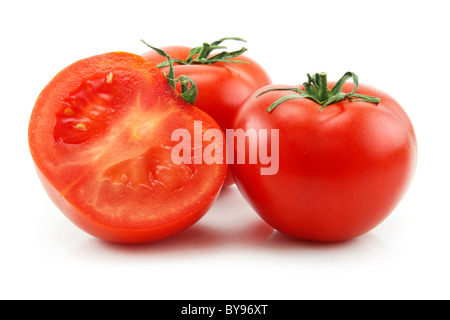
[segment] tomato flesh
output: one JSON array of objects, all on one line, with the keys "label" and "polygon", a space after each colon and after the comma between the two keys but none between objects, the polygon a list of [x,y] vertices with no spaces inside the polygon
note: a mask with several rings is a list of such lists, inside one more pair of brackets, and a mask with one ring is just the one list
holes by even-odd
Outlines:
[{"label": "tomato flesh", "polygon": [[113,72],[106,75],[83,80],[79,88],[70,93],[68,97],[62,102],[64,104],[56,114],[57,121],[53,133],[55,140],[66,143],[80,143],[85,141],[93,135],[104,132],[114,113],[114,96],[112,92],[112,88]]},{"label": "tomato flesh", "polygon": [[[139,56],[127,53],[111,53],[82,60],[70,66],[57,75],[43,91],[37,101],[30,120],[29,133],[30,149],[40,177],[50,196],[58,206],[75,224],[96,237],[110,241],[126,243],[148,242],[163,238],[189,227],[204,215],[218,195],[226,175],[227,168],[225,164],[186,163],[176,164],[172,161],[171,150],[178,142],[170,139],[173,131],[182,128],[194,135],[194,121],[202,121],[203,130],[221,129],[210,116],[182,100],[170,86],[158,68]],[[204,149],[212,143],[218,143],[224,149],[223,141],[204,142],[200,147]]]}]

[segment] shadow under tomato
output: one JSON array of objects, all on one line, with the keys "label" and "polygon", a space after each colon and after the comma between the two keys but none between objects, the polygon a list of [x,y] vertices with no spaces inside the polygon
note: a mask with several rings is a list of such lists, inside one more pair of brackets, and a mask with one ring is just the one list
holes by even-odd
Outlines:
[{"label": "shadow under tomato", "polygon": [[351,239],[343,241],[331,242],[322,242],[310,240],[304,240],[291,237],[276,231],[261,244],[263,246],[269,249],[276,249],[283,248],[287,249],[292,248],[292,249],[299,248],[310,248],[315,250],[336,248],[342,248],[349,247],[355,244],[358,240],[358,238]]},{"label": "shadow under tomato", "polygon": [[257,221],[247,225],[232,232],[209,226],[206,224],[199,224],[195,225],[190,228],[172,236],[158,241],[144,244],[123,244],[113,243],[93,238],[88,241],[90,246],[108,250],[114,252],[130,254],[168,254],[173,253],[194,252],[201,253],[206,251],[228,246],[236,246],[255,245],[260,243],[273,233],[274,230],[262,221]]},{"label": "shadow under tomato", "polygon": [[376,261],[385,256],[390,255],[391,251],[388,245],[380,238],[375,234],[371,232],[356,238],[344,241],[327,243],[312,241],[301,240],[290,237],[276,231],[264,241],[260,244],[260,248],[265,251],[289,256],[295,259],[300,259],[314,265],[321,267],[327,266],[331,262],[337,265],[347,266]]},{"label": "shadow under tomato", "polygon": [[245,201],[235,186],[231,186],[223,189],[212,209],[195,225],[179,233],[164,239],[147,244],[129,245],[112,243],[93,238],[81,242],[80,247],[83,255],[94,256],[100,253],[105,257],[125,254],[126,255],[151,257],[155,256],[178,257],[185,255],[193,256],[230,249],[249,249],[276,254],[281,253],[292,253],[294,257],[299,256],[319,256],[326,252],[326,256],[339,255],[351,255],[354,251],[361,255],[368,255],[385,251],[387,246],[376,235],[369,233],[358,238],[341,242],[331,243],[323,243],[311,241],[303,241],[286,236],[276,231],[261,219]]},{"label": "shadow under tomato", "polygon": [[114,243],[98,240],[103,247],[113,250],[132,252],[166,252],[181,251],[193,249],[205,249],[220,244],[220,240],[214,232],[214,231],[207,227],[198,225],[195,225],[188,229],[164,239],[148,243],[140,244],[122,244]]}]

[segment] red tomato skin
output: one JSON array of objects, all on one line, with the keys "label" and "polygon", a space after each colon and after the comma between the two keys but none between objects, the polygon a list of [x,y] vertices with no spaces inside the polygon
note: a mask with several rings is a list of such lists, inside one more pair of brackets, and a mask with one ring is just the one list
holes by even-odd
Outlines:
[{"label": "red tomato skin", "polygon": [[[366,85],[360,85],[357,93],[379,97],[382,102],[378,105],[372,103],[343,101],[326,107],[320,112],[319,105],[308,99],[289,100],[281,104],[270,113],[265,110],[276,100],[293,92],[286,91],[271,92],[255,98],[256,94],[264,90],[281,86],[269,86],[259,90],[245,101],[235,121],[235,128],[250,129],[279,129],[279,171],[275,175],[260,176],[261,164],[232,165],[232,170],[238,188],[257,213],[270,225],[282,233],[295,238],[323,242],[332,242],[348,240],[367,233],[381,223],[392,212],[407,190],[413,178],[417,160],[417,142],[413,127],[406,113],[394,99],[381,91]],[[350,92],[353,86],[345,83],[344,92]]]},{"label": "red tomato skin", "polygon": [[[82,165],[68,169],[66,174],[62,175],[58,174],[58,162],[75,159],[77,154],[82,154],[89,151],[89,142],[71,145],[61,145],[53,140],[52,128],[55,124],[55,118],[44,118],[45,114],[55,115],[56,110],[43,110],[52,105],[50,101],[59,101],[68,95],[66,88],[76,87],[82,78],[84,73],[89,74],[95,70],[101,74],[105,70],[114,70],[118,75],[122,72],[136,72],[136,79],[132,79],[134,87],[141,84],[136,81],[148,81],[138,92],[142,95],[141,99],[150,103],[154,100],[168,101],[179,108],[175,112],[192,115],[193,119],[203,121],[204,126],[219,129],[219,127],[210,116],[198,109],[188,104],[175,93],[157,67],[137,55],[120,52],[115,52],[84,59],[79,61],[61,71],[43,90],[37,100],[31,116],[28,135],[30,150],[39,179],[50,198],[68,219],[81,229],[95,237],[110,242],[129,244],[153,242],[167,237],[186,229],[194,224],[205,215],[218,196],[224,181],[227,170],[226,164],[218,166],[213,175],[203,174],[208,176],[209,185],[193,186],[186,187],[193,193],[200,193],[200,189],[208,189],[198,202],[183,208],[179,208],[180,212],[168,213],[169,218],[164,221],[164,216],[161,223],[151,225],[143,223],[142,227],[136,224],[124,226],[122,221],[117,224],[104,222],[97,219],[98,212],[80,202],[71,194],[66,192],[68,183],[82,176],[85,169]],[[131,104],[127,101],[135,98],[132,87],[129,92],[125,87],[122,97],[117,98],[119,104]],[[86,172],[96,174],[97,168],[88,168]],[[94,175],[83,180],[96,179]],[[130,81],[126,77],[117,81]],[[149,211],[153,202],[149,201]],[[172,219],[174,215],[178,217]],[[55,170],[50,169],[54,166]]]},{"label": "red tomato skin", "polygon": [[211,207],[218,196],[219,192],[208,201],[204,203],[195,210],[191,212],[183,218],[171,224],[153,228],[134,229],[126,228],[117,228],[100,223],[91,218],[79,208],[67,201],[40,170],[35,164],[35,166],[38,176],[45,190],[50,198],[59,210],[75,225],[87,233],[95,237],[112,243],[129,244],[139,244],[157,241],[168,237],[178,233],[192,226],[197,221],[202,218]]},{"label": "red tomato skin", "polygon": [[[194,105],[208,114],[218,123],[224,132],[228,129],[233,129],[233,125],[234,119],[242,103],[251,93],[264,86],[271,84],[272,82],[269,76],[266,72],[257,62],[246,56],[240,56],[231,60],[247,61],[247,64],[243,63],[226,63],[222,62],[211,65],[174,65],[175,76],[185,75],[191,78],[196,84],[198,88],[198,96]],[[172,58],[175,59],[185,60],[189,55],[191,48],[182,46],[169,46],[161,48]],[[166,59],[158,54],[154,51],[148,51],[141,56],[156,64],[166,61]],[[225,181],[224,186],[229,186],[235,183],[229,170]],[[163,68],[164,73],[168,73],[168,68]]]},{"label": "red tomato skin", "polygon": [[[192,48],[185,46],[167,46],[160,49],[164,50],[172,59],[174,59],[185,60],[189,55],[190,52]],[[156,52],[156,51],[152,50],[142,54],[143,57],[153,63],[157,65],[163,62],[167,61],[168,60],[164,57],[160,55]]]}]

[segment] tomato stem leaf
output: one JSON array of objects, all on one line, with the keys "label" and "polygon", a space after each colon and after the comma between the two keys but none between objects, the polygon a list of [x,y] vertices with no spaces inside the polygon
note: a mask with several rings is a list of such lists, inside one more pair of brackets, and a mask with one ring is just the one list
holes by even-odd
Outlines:
[{"label": "tomato stem leaf", "polygon": [[[186,75],[182,75],[175,79],[175,74],[173,66],[173,61],[178,62],[178,59],[173,59],[163,50],[152,46],[147,43],[143,40],[140,40],[146,45],[154,50],[160,55],[166,58],[167,60],[164,64],[169,67],[169,72],[165,76],[169,84],[176,90],[176,83],[179,82],[181,86],[181,92],[180,97],[189,103],[193,105],[197,99],[198,93],[198,89],[194,81]],[[158,65],[159,69],[161,67]]]},{"label": "tomato stem leaf", "polygon": [[[330,91],[328,87],[327,73],[321,72],[313,75],[307,74],[308,80],[307,82],[303,83],[304,89],[296,88],[274,88],[263,91],[256,96],[257,98],[264,94],[273,91],[293,91],[297,94],[282,97],[273,103],[267,110],[269,113],[282,103],[288,100],[299,98],[307,98],[312,100],[321,106],[318,110],[321,110],[327,106],[338,102],[347,99],[351,101],[367,102],[377,104],[380,102],[380,98],[354,93],[357,91],[359,84],[359,78],[354,72],[346,72],[336,83]],[[345,83],[348,79],[352,78],[354,85],[353,90],[349,93],[342,92]]]},{"label": "tomato stem leaf", "polygon": [[[230,63],[239,63],[248,64],[248,62],[241,61],[237,60],[230,60],[240,56],[247,51],[247,48],[243,47],[241,49],[229,52],[227,51],[222,51],[214,55],[212,55],[215,50],[226,49],[228,47],[221,45],[223,41],[231,40],[243,42],[247,42],[244,39],[236,37],[226,37],[213,42],[211,44],[204,42],[202,46],[194,47],[190,52],[188,57],[184,60],[176,59],[172,59],[172,62],[182,65],[201,64],[205,65],[209,65],[214,64],[219,62]],[[159,68],[163,68],[169,66],[169,62],[166,61],[157,65]],[[159,53],[155,48],[149,45],[145,41],[141,41],[145,44],[151,48]]]},{"label": "tomato stem leaf", "polygon": [[179,97],[181,97],[189,103],[193,105],[195,102],[197,98],[198,94],[198,89],[195,83],[192,79],[187,76],[183,75],[180,75],[176,80],[176,81],[181,83],[182,92]]}]

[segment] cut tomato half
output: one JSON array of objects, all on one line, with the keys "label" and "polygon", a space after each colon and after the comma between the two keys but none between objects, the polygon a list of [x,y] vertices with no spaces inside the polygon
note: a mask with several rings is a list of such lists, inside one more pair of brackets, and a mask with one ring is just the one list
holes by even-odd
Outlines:
[{"label": "cut tomato half", "polygon": [[191,144],[193,161],[195,148],[220,150],[225,152],[223,133],[217,123],[208,115],[180,98],[157,67],[140,56],[122,52],[115,52],[92,57],[76,62],[62,71],[47,85],[38,98],[32,113],[29,128],[29,146],[40,178],[48,194],[65,215],[82,229],[94,236],[109,241],[124,243],[139,243],[153,241],[164,238],[187,228],[200,219],[210,207],[220,191],[227,172],[226,164],[222,162],[207,163],[198,161],[184,162],[177,164],[172,161],[172,149],[180,142],[172,140],[172,133],[180,128],[194,136],[194,123],[202,123],[201,132],[216,128],[222,135],[221,139],[210,139],[197,145]]}]

